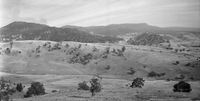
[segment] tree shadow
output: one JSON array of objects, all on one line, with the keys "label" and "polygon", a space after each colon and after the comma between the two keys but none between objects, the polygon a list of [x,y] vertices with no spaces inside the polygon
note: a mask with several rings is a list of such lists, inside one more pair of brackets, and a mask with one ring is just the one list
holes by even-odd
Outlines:
[{"label": "tree shadow", "polygon": [[91,97],[81,96],[71,96],[69,97],[80,98],[87,98],[87,99]]}]

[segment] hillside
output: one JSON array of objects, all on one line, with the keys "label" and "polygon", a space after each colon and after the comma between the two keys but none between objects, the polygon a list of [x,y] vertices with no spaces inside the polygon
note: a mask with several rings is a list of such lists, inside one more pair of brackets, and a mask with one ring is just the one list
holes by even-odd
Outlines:
[{"label": "hillside", "polygon": [[[18,96],[14,94],[12,97],[14,101],[50,101],[48,100],[57,101],[81,101],[79,100],[88,101],[116,101],[117,98],[120,101],[136,101],[153,100],[164,101],[168,99],[177,100],[176,99],[189,101],[193,99],[199,98],[200,85],[199,87],[200,73],[199,75],[200,67],[199,59],[200,54],[198,50],[200,47],[177,47],[172,44],[173,49],[169,50],[159,47],[151,46],[119,44],[117,43],[86,43],[67,41],[60,42],[36,40],[24,40],[22,41],[13,41],[13,44],[7,43],[0,43],[0,57],[1,61],[0,70],[0,76],[3,73],[5,79],[17,83],[21,82],[25,87],[22,93],[17,92]],[[78,90],[78,83],[85,81],[89,81],[94,75],[98,75],[101,79],[101,83],[103,88],[101,92],[92,97],[89,91]],[[27,98],[23,98],[24,95],[33,81],[38,81],[44,84],[46,95],[38,96]],[[192,92],[182,95],[182,93],[173,92],[173,85],[181,80],[184,80],[190,83],[192,88]],[[138,77],[144,78],[145,82],[143,88],[130,88],[129,86],[134,78]],[[176,52],[174,51],[178,48],[182,49]],[[11,47],[10,51],[6,50]],[[156,37],[160,37],[156,35],[152,36]],[[184,74],[184,78],[180,77]]]},{"label": "hillside", "polygon": [[37,24],[33,23],[19,22],[14,22],[10,24],[6,26],[5,26],[0,29],[1,37],[2,40],[8,40],[12,39],[21,40],[41,40],[60,41],[67,41],[86,42],[91,42],[89,43],[98,42],[115,42],[121,40],[120,38],[112,37],[108,36],[104,36],[92,35],[85,31],[83,31],[73,28],[64,28],[50,27],[46,25]]},{"label": "hillside", "polygon": [[73,26],[68,25],[61,27],[64,28],[75,28],[86,31],[93,32],[94,34],[107,35],[114,36],[123,35],[129,33],[134,33],[138,32],[142,33],[147,32],[157,33],[166,34],[174,34],[180,32],[200,32],[200,28],[189,28],[173,27],[160,27],[149,25],[145,23],[134,24],[128,23],[124,23],[126,24],[113,24],[105,26],[91,26],[87,27]]}]

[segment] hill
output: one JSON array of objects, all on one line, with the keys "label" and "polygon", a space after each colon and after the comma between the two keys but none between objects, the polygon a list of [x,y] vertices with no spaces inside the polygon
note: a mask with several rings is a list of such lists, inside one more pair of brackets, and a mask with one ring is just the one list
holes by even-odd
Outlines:
[{"label": "hill", "polygon": [[6,26],[5,26],[0,29],[1,37],[2,40],[8,40],[12,39],[19,40],[42,40],[61,41],[67,41],[86,42],[91,42],[89,43],[98,42],[113,42],[121,40],[122,39],[114,37],[106,36],[92,35],[88,32],[86,31],[82,31],[78,29],[74,28],[62,28],[52,27],[45,25],[33,23],[21,22],[14,22],[10,24]]},{"label": "hill", "polygon": [[106,35],[114,36],[123,35],[129,33],[134,33],[138,32],[142,33],[147,32],[155,33],[168,34],[174,34],[180,32],[200,32],[200,28],[190,28],[174,27],[160,27],[149,25],[145,23],[134,24],[130,23],[127,23],[123,24],[113,24],[105,26],[91,26],[87,27],[73,26],[68,25],[61,27],[64,28],[76,28],[82,30],[91,32],[95,34]]}]

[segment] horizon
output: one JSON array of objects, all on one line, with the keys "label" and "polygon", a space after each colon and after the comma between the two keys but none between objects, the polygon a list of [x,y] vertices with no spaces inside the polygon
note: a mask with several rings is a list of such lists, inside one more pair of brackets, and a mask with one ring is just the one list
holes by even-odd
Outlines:
[{"label": "horizon", "polygon": [[90,26],[104,26],[112,24],[117,24],[132,23],[136,24],[141,23],[146,23],[149,25],[161,27],[173,27],[196,28],[200,28],[200,0],[156,0],[152,1],[144,0],[125,0],[127,1],[119,0],[110,0],[106,1],[98,0],[59,0],[55,1],[45,0],[37,0],[33,1],[29,0],[14,0],[10,1],[6,0],[1,0],[1,16],[0,20],[1,24],[0,27],[5,26],[15,21],[20,21],[34,23],[44,24],[50,26],[61,27],[67,25],[87,27]]},{"label": "horizon", "polygon": [[1,26],[0,28],[2,28],[6,26],[15,22],[22,22],[27,23],[38,24],[45,25],[51,27],[57,27],[58,28],[68,26],[82,27],[94,27],[105,26],[114,25],[127,24],[147,24],[147,25],[161,28],[190,28],[194,29],[192,28],[196,29],[200,29],[200,26],[199,28],[191,27],[184,27],[174,26],[164,27],[153,25],[151,25],[147,23],[122,23],[116,24],[112,23],[114,24],[100,25],[98,25],[94,26],[96,25],[92,26],[85,26],[71,25],[66,25],[58,27],[59,26],[53,26],[46,24],[39,23],[35,22],[21,21],[14,21],[4,26]]}]

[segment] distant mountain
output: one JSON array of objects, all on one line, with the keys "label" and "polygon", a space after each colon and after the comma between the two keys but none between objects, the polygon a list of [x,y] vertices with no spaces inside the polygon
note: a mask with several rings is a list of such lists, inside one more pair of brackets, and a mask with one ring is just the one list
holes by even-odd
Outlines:
[{"label": "distant mountain", "polygon": [[33,23],[21,22],[13,22],[8,25],[1,28],[0,30],[1,36],[0,36],[2,40],[8,40],[12,39],[21,40],[42,40],[61,41],[67,41],[86,42],[108,42],[113,42],[121,40],[120,38],[105,36],[93,35],[86,31],[84,31],[74,28],[62,28],[52,27],[45,25]]},{"label": "distant mountain", "polygon": [[72,26],[68,25],[61,27],[64,28],[76,28],[80,30],[91,32],[95,34],[106,35],[114,36],[127,34],[128,33],[133,33],[138,32],[142,33],[147,32],[155,33],[166,34],[171,34],[179,32],[187,31],[188,32],[200,32],[200,29],[198,28],[190,28],[174,27],[169,27],[163,28],[155,26],[152,26],[145,23],[134,24],[130,23],[125,23],[127,24],[113,24],[105,26],[92,26],[88,27]]}]

